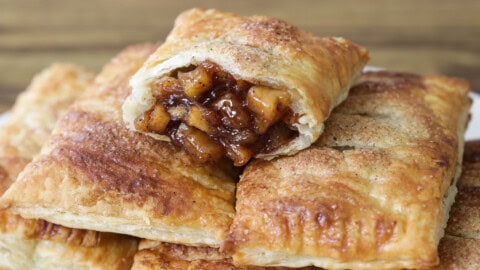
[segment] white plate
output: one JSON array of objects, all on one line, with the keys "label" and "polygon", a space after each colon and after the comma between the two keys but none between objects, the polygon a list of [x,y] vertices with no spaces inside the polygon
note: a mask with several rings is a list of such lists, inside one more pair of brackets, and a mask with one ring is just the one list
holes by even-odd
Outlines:
[{"label": "white plate", "polygon": [[471,118],[465,137],[466,141],[471,140],[480,139],[480,94],[475,93],[471,92],[470,95],[472,97],[473,101],[472,107],[470,113],[471,111]]},{"label": "white plate", "polygon": [[0,125],[2,125],[7,119],[9,113],[7,112],[0,114]]}]

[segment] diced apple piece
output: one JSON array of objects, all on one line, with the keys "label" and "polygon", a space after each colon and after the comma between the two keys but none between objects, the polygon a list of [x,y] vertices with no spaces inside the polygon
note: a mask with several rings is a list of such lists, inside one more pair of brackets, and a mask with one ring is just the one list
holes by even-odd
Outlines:
[{"label": "diced apple piece", "polygon": [[278,117],[278,114],[282,111],[288,106],[290,101],[289,96],[286,91],[273,89],[265,87],[259,86],[254,86],[249,89],[247,96],[247,106],[256,114],[267,120],[272,120]]},{"label": "diced apple piece", "polygon": [[202,66],[200,66],[189,72],[178,72],[178,78],[183,86],[186,95],[191,98],[196,98],[200,96],[212,87],[212,78]]},{"label": "diced apple piece", "polygon": [[277,121],[278,121],[282,114],[288,107],[290,100],[289,96],[287,92],[282,90],[278,90],[260,86],[254,86],[249,89],[247,96],[247,105],[250,110],[254,113],[256,117],[255,122],[258,135],[265,133],[270,126]]},{"label": "diced apple piece", "polygon": [[214,141],[205,133],[195,128],[186,125],[181,123],[177,130],[177,137],[182,138],[183,142],[183,146],[186,151],[200,162],[205,162],[218,159],[222,157],[224,152],[223,147],[219,144]]},{"label": "diced apple piece", "polygon": [[[260,135],[265,134],[272,125],[277,122],[278,117],[273,122],[265,119],[263,119],[256,115],[255,118],[255,132]],[[288,126],[292,126],[296,123],[298,122],[298,115],[293,113],[290,109],[287,109],[281,113],[283,114],[278,115],[281,117],[281,121],[287,125]]]},{"label": "diced apple piece", "polygon": [[194,107],[191,107],[187,117],[186,123],[191,126],[195,127],[208,134],[212,134],[213,132],[208,122],[205,118],[203,113],[202,112],[197,106],[192,106]]},{"label": "diced apple piece", "polygon": [[233,128],[244,128],[249,127],[251,122],[249,113],[247,109],[243,106],[241,101],[236,94],[231,92],[227,92],[217,99],[214,104],[214,108],[219,112],[221,116],[221,120],[224,125]]},{"label": "diced apple piece", "polygon": [[150,114],[150,118],[148,122],[148,130],[157,133],[163,133],[171,119],[170,115],[161,104],[156,104],[158,105],[155,105],[153,110]]},{"label": "diced apple piece", "polygon": [[227,156],[232,160],[234,161],[234,165],[237,166],[242,166],[246,164],[251,158],[253,154],[251,150],[246,147],[240,145],[232,144],[226,144],[225,147],[227,152]]}]

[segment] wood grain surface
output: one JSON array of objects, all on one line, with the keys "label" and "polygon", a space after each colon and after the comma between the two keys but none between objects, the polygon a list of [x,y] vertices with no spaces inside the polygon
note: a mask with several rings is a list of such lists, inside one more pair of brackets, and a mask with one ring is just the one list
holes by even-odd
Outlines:
[{"label": "wood grain surface", "polygon": [[128,44],[150,41],[161,42],[170,30],[174,19],[179,12],[192,7],[212,7],[245,15],[263,14],[284,19],[302,28],[322,36],[343,36],[369,48],[371,55],[370,65],[382,66],[390,69],[426,73],[436,73],[467,78],[472,82],[473,88],[480,89],[480,42],[480,1],[421,1],[415,0],[393,1],[385,0],[361,1],[354,0],[340,1],[324,1],[310,0],[216,1],[117,0],[81,1],[49,0],[0,0],[0,111],[10,106],[19,92],[23,90],[36,72],[53,62],[64,61],[78,63],[96,71],[109,59]]}]

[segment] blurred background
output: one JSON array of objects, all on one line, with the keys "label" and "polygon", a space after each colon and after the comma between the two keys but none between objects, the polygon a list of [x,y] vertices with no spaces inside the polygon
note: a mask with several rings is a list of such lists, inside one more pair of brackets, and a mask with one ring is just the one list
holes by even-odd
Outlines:
[{"label": "blurred background", "polygon": [[178,13],[192,7],[210,7],[246,15],[261,14],[281,18],[299,27],[322,36],[342,36],[365,46],[370,50],[371,65],[397,70],[425,73],[436,73],[467,78],[471,81],[474,89],[480,89],[480,35],[480,0],[463,1],[409,0],[399,1],[383,0],[361,1],[352,0],[340,1],[298,0],[227,1],[117,0],[89,0],[77,1],[55,0],[0,0],[0,111],[6,110],[13,102],[18,93],[26,87],[34,74],[51,63],[60,61],[77,63],[98,72],[102,65],[128,44],[150,41],[161,42],[169,32]]}]

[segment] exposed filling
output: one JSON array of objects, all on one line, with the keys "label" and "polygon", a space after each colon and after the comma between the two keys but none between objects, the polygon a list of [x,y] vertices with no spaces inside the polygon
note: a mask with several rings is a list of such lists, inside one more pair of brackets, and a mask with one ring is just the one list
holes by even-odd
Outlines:
[{"label": "exposed filling", "polygon": [[253,156],[259,153],[268,153],[277,149],[298,136],[298,131],[292,126],[298,119],[290,108],[290,96],[286,91],[253,84],[243,80],[238,80],[215,64],[209,61],[205,61],[198,65],[180,69],[159,78],[152,83],[151,87],[156,103],[142,115],[136,119],[135,125],[138,130],[156,133],[169,136],[172,142],[176,145],[183,148],[200,162],[216,161],[225,155],[234,161],[235,166],[245,165]]}]

